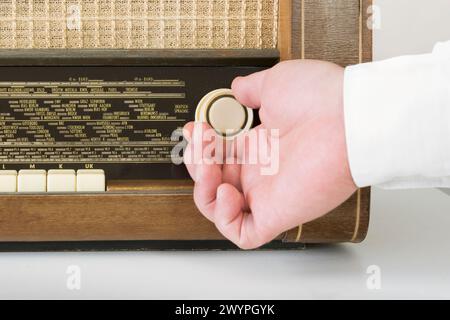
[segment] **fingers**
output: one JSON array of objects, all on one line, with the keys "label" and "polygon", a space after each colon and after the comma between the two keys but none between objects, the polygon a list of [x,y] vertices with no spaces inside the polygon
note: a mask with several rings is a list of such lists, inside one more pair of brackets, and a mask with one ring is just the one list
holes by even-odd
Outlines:
[{"label": "fingers", "polygon": [[200,148],[200,153],[204,158],[205,154],[202,152],[206,148],[209,142],[203,139],[203,130],[210,128],[206,125],[188,123],[185,128],[185,134],[186,138],[189,142],[185,152],[185,162],[192,177],[195,181],[194,192],[194,202],[202,214],[208,219],[213,222],[221,233],[227,238],[241,248],[246,249],[252,249],[260,246],[270,239],[265,236],[257,230],[253,215],[248,213],[249,209],[241,190],[241,172],[242,166],[239,164],[229,164],[221,165],[214,161],[204,161],[203,157],[199,162],[194,159],[196,152],[195,147]]},{"label": "fingers", "polygon": [[[206,124],[202,125],[191,122],[186,124],[183,130],[184,135],[188,143],[184,152],[184,162],[190,175],[194,181],[197,181],[197,171],[203,163],[203,161],[195,161],[204,159],[195,159],[200,156],[194,153],[200,151],[202,153],[201,157],[206,156],[203,153],[205,147],[211,141],[200,141],[201,136],[193,133],[198,131],[197,130],[205,132],[209,128]],[[241,166],[236,158],[235,158],[239,151],[231,152],[232,157],[229,163],[223,165],[223,182],[233,184],[240,190],[241,186],[240,176],[241,170]],[[228,145],[227,141],[223,142],[223,150],[217,150],[214,148],[213,152],[215,161],[208,161],[208,163],[212,163],[223,164],[226,159],[224,159],[228,153],[230,148],[235,148],[237,147],[233,144]],[[208,146],[218,147],[221,148],[222,144],[214,146],[212,143]]]},{"label": "fingers", "polygon": [[183,131],[184,136],[188,142],[190,142],[192,138],[192,131],[193,133],[195,123],[193,122],[189,122],[184,126]]},{"label": "fingers", "polygon": [[196,167],[196,181],[194,189],[194,201],[196,205],[202,214],[208,219],[214,222],[214,210],[216,203],[216,196],[218,188],[222,182],[222,174],[220,166],[216,164],[204,164]]},{"label": "fingers", "polygon": [[194,128],[194,122],[189,122],[184,126],[183,131],[184,138],[186,139],[188,143],[185,149],[183,156],[184,162],[189,173],[192,179],[195,181],[195,173],[193,159],[193,151],[192,144],[190,143],[192,140],[192,135]]},{"label": "fingers", "polygon": [[206,150],[211,144],[212,141],[208,138],[208,130],[211,131],[210,127],[204,123],[194,123],[190,122],[184,128],[184,133],[188,143],[184,155],[184,160],[187,168],[192,178],[195,182],[194,191],[194,202],[202,214],[207,218],[212,221],[213,217],[216,194],[218,186],[222,183],[222,174],[221,165],[211,159],[213,155],[213,150],[210,155]]},{"label": "fingers", "polygon": [[214,131],[205,123],[200,123],[189,122],[183,129],[183,133],[188,143],[184,152],[184,162],[192,179],[196,182],[196,171],[199,166],[206,161],[208,162],[213,155],[214,149],[210,153],[205,152],[212,148],[206,149],[209,146],[211,146],[213,142],[212,139],[212,135],[214,135]]},{"label": "fingers", "polygon": [[[222,167],[223,171],[223,183],[228,183],[234,186],[240,191],[242,191],[241,176],[241,164],[234,163],[232,164],[227,164]],[[237,158],[235,161],[237,162]]]},{"label": "fingers", "polygon": [[251,249],[259,247],[265,243],[262,239],[255,225],[253,215],[244,211],[245,201],[243,194],[238,191],[235,187],[229,184],[221,184],[218,188],[215,204],[214,221],[217,228],[225,237],[242,249]]},{"label": "fingers", "polygon": [[239,77],[235,78],[232,84],[232,90],[234,95],[239,102],[248,107],[255,108],[259,108],[261,105],[261,95],[263,91],[263,84],[267,73],[267,69],[250,75],[245,77]]}]

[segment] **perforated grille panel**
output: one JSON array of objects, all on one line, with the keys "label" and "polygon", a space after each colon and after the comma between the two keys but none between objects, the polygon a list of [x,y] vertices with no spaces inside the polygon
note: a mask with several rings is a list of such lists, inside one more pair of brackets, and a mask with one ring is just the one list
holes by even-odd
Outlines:
[{"label": "perforated grille panel", "polygon": [[193,49],[214,48],[218,49],[227,48],[275,48],[277,43],[278,25],[278,0],[0,0],[0,48],[130,48],[152,49],[157,48],[186,48]]}]

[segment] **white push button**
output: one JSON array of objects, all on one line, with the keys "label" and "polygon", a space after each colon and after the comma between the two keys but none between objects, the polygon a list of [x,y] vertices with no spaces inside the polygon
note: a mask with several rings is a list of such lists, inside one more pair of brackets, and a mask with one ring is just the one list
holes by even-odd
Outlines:
[{"label": "white push button", "polygon": [[96,169],[85,169],[77,171],[77,180],[76,184],[77,192],[104,192],[106,187],[104,170]]},{"label": "white push button", "polygon": [[13,170],[0,170],[0,193],[12,193],[17,192],[17,171]]},{"label": "white push button", "polygon": [[240,104],[234,97],[230,89],[218,89],[213,91],[212,91],[203,97],[198,104],[196,112],[196,121],[203,122],[207,122],[219,134],[227,138],[233,138],[243,132],[250,130],[253,123],[253,110]]},{"label": "white push button", "polygon": [[47,176],[47,192],[76,192],[76,174],[75,170],[66,170],[61,169],[59,170],[49,170]]},{"label": "white push button", "polygon": [[47,179],[45,170],[20,170],[18,175],[17,184],[17,192],[46,192],[47,188]]}]

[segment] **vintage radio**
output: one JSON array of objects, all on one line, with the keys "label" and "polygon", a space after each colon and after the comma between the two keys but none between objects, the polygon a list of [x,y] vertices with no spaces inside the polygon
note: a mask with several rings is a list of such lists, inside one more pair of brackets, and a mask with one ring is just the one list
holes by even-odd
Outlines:
[{"label": "vintage radio", "polygon": [[[98,249],[145,248],[166,249],[233,248],[197,210],[192,199],[192,184],[183,165],[172,164],[170,155],[174,142],[171,133],[193,119],[196,107],[202,97],[219,88],[229,88],[234,77],[271,67],[281,60],[300,58],[329,60],[345,66],[371,60],[371,33],[366,23],[370,1],[361,0],[21,0],[0,0],[0,249],[5,250]],[[282,234],[266,247],[277,248],[298,248],[307,243],[359,242],[366,236],[369,216],[369,189],[357,190],[349,200],[326,216]]]}]

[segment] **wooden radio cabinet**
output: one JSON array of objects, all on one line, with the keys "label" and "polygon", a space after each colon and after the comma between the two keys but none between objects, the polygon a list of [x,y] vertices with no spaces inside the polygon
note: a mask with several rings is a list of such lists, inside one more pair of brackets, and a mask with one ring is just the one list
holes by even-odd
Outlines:
[{"label": "wooden radio cabinet", "polygon": [[[105,192],[43,193],[0,193],[0,250],[207,249],[235,248],[197,210],[192,199],[193,183],[180,169],[169,163],[155,164],[137,163],[129,171],[125,160],[104,159],[96,154],[91,140],[86,140],[95,128],[107,135],[123,138],[120,132],[132,127],[141,132],[140,124],[129,126],[131,119],[117,101],[131,108],[152,102],[152,96],[142,90],[170,84],[163,92],[171,97],[181,90],[188,108],[194,109],[200,97],[216,87],[229,87],[233,77],[270,67],[283,59],[317,59],[331,61],[343,66],[371,61],[371,32],[366,24],[370,0],[331,0],[147,1],[130,0],[126,8],[124,2],[94,0],[70,1],[48,0],[31,8],[22,2],[12,0],[1,3],[0,15],[0,157],[0,170],[16,170],[101,169],[106,171]],[[349,200],[323,217],[284,233],[266,247],[271,248],[298,248],[307,243],[361,242],[367,233],[369,219],[370,189],[359,189]],[[101,148],[113,154],[129,152],[136,153],[126,137],[116,144],[106,138]],[[115,109],[106,127],[93,115]],[[151,124],[162,136],[167,135],[165,124]],[[192,109],[180,123],[192,120]],[[96,87],[109,88],[106,94],[99,94]],[[67,140],[61,139],[61,132],[70,133]],[[207,77],[212,73],[222,75],[213,80]],[[84,119],[92,122],[81,125],[74,123]],[[173,104],[167,103],[163,107],[173,110]],[[80,118],[67,118],[69,114],[75,115]]]}]

